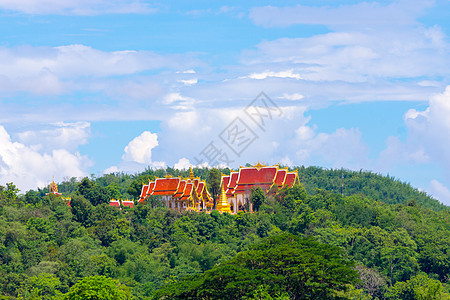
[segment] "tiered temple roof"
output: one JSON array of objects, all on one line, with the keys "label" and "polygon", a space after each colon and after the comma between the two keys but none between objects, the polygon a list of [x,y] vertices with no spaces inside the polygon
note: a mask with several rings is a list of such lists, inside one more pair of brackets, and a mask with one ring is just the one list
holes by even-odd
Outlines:
[{"label": "tiered temple roof", "polygon": [[280,188],[284,186],[291,186],[296,183],[299,183],[297,171],[289,172],[287,168],[281,169],[278,165],[270,166],[266,166],[259,163],[257,165],[250,167],[241,167],[237,172],[233,172],[229,175],[223,175],[221,184],[226,191],[225,193],[228,198],[233,197],[237,194],[250,193],[253,188],[260,187],[266,192],[273,186]]},{"label": "tiered temple roof", "polygon": [[154,181],[149,182],[147,185],[143,185],[139,199],[139,203],[145,202],[150,196],[168,196],[178,202],[185,202],[183,208],[190,208],[195,209],[198,205],[205,204],[205,206],[211,206],[212,202],[212,198],[207,190],[206,183],[199,178],[194,178],[191,168],[190,178],[186,179],[177,177],[175,178],[158,178]]},{"label": "tiered temple roof", "polygon": [[121,206],[124,207],[130,207],[130,208],[134,207],[134,201],[132,200],[115,199],[111,199],[109,205],[112,206],[121,208]]}]

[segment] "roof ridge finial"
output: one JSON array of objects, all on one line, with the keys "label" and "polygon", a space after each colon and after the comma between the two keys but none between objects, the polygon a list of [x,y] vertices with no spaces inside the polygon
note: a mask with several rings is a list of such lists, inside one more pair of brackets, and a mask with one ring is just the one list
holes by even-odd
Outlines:
[{"label": "roof ridge finial", "polygon": [[255,167],[258,171],[262,168],[267,166],[266,165],[262,163],[258,160],[258,163],[252,166]]},{"label": "roof ridge finial", "polygon": [[194,178],[193,169],[192,168],[192,164],[190,167],[190,173],[189,177],[192,181]]}]

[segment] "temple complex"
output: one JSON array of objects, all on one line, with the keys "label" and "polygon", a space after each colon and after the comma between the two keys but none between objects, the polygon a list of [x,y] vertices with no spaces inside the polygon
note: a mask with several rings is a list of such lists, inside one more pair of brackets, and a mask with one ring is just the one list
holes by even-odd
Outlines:
[{"label": "temple complex", "polygon": [[184,179],[179,177],[174,178],[169,176],[165,178],[159,178],[142,187],[139,203],[146,202],[151,196],[156,196],[166,207],[180,211],[189,210],[202,211],[211,210],[213,204],[213,200],[206,187],[206,183],[199,178],[195,178],[191,167],[190,175],[189,178]]},{"label": "temple complex", "polygon": [[260,163],[250,167],[240,167],[238,171],[233,171],[228,175],[223,175],[221,181],[221,187],[225,194],[231,209],[231,213],[236,213],[239,211],[253,211],[253,205],[249,200],[253,188],[260,187],[267,194],[271,188],[279,189],[285,186],[291,186],[295,184],[299,184],[299,180],[297,171],[289,172],[287,168],[281,168],[277,165],[271,166],[266,166]]},{"label": "temple complex", "polygon": [[[289,172],[288,168],[280,168],[278,165],[268,166],[259,163],[250,167],[241,167],[236,171],[231,171],[230,175],[222,175],[221,180],[221,192],[216,201],[216,210],[235,214],[241,211],[253,211],[253,205],[249,200],[253,189],[259,187],[267,194],[272,189],[278,190],[283,187],[298,184],[299,180],[297,171]],[[151,196],[157,197],[166,207],[180,211],[188,210],[203,211],[211,211],[214,204],[211,196],[207,190],[206,183],[199,178],[194,178],[191,167],[190,177],[186,179],[175,177],[157,178],[156,180],[143,185],[140,196],[139,203],[148,201]],[[120,204],[111,204],[118,206]]]}]

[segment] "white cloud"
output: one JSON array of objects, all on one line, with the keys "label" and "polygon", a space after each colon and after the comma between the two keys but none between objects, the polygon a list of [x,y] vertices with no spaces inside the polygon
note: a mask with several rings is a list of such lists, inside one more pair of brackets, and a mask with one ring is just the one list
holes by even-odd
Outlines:
[{"label": "white cloud", "polygon": [[149,131],[144,131],[141,135],[135,138],[126,146],[124,150],[124,154],[121,158],[125,161],[137,162],[137,163],[150,165],[152,162],[152,149],[158,146],[158,137],[156,133],[152,133]]},{"label": "white cloud", "polygon": [[253,73],[249,75],[248,74],[248,78],[255,79],[259,79],[259,80],[268,78],[269,77],[288,78],[296,79],[298,80],[303,78],[298,74],[294,73],[293,70],[287,70],[285,71],[275,72],[271,71],[267,71],[260,73]]},{"label": "white cloud", "polygon": [[283,94],[281,98],[282,98],[293,101],[297,101],[302,99],[305,97],[302,94],[298,93],[289,94],[285,93],[286,94]]},{"label": "white cloud", "polygon": [[163,103],[169,105],[174,109],[185,110],[193,109],[195,104],[195,100],[192,98],[182,96],[180,93],[170,93],[165,96]]},{"label": "white cloud", "polygon": [[44,148],[44,150],[63,148],[63,149],[74,150],[80,145],[87,144],[90,133],[90,124],[86,122],[67,123],[61,122],[52,125],[50,129],[46,129],[37,131],[28,130],[17,134],[19,141],[25,144],[31,145],[40,149]]},{"label": "white cloud", "polygon": [[369,166],[368,153],[368,148],[363,141],[361,132],[357,129],[353,128],[349,129],[341,128],[330,134],[324,133],[316,133],[316,130],[306,125],[297,128],[296,134],[297,138],[296,140],[297,144],[296,151],[297,159],[303,164],[312,164],[337,168],[343,167],[353,169],[367,168]]},{"label": "white cloud", "polygon": [[429,192],[432,196],[440,201],[444,204],[448,206],[450,206],[450,192],[448,188],[442,184],[437,180],[432,180],[430,183]]},{"label": "white cloud", "polygon": [[0,184],[3,185],[8,182],[13,182],[23,191],[39,187],[43,187],[49,183],[53,176],[57,180],[61,180],[65,177],[80,177],[86,175],[86,170],[90,163],[89,158],[82,156],[77,152],[71,152],[62,148],[55,148],[51,151],[41,152],[34,147],[28,146],[22,143],[12,141],[10,136],[7,132],[4,127],[0,126]]},{"label": "white cloud", "polygon": [[144,2],[135,0],[117,0],[113,1],[99,0],[67,0],[63,1],[55,0],[2,0],[0,3],[0,8],[7,10],[16,11],[29,14],[47,14],[70,15],[88,15],[111,14],[127,14],[131,13],[144,14],[155,12],[157,10]]},{"label": "white cloud", "polygon": [[418,165],[428,166],[424,164],[437,166],[444,174],[444,179],[440,179],[442,183],[433,180],[430,189],[439,200],[446,199],[443,183],[448,184],[448,179],[450,177],[450,87],[448,86],[443,93],[432,96],[429,100],[429,106],[423,110],[409,109],[404,116],[404,121],[407,128],[407,134],[406,138],[403,142],[397,137],[388,137],[386,141],[386,148],[380,154],[376,168],[385,172],[404,165]]},{"label": "white cloud", "polygon": [[103,171],[103,174],[107,174],[116,173],[120,172],[119,168],[116,166],[112,166],[108,168]]},{"label": "white cloud", "polygon": [[415,164],[426,163],[430,161],[430,158],[421,145],[414,144],[410,143],[403,143],[396,137],[391,136],[386,139],[386,149],[380,152],[376,168],[381,171],[386,172],[394,166],[400,164]]},{"label": "white cloud", "polygon": [[184,85],[189,86],[197,84],[198,80],[198,79],[195,78],[193,79],[180,80],[178,81],[184,84]]},{"label": "white cloud", "polygon": [[[352,83],[368,82],[385,78],[412,78],[422,76],[445,76],[446,72],[445,65],[450,59],[449,53],[443,52],[449,46],[444,42],[437,44],[432,42],[432,38],[427,34],[427,30],[419,29],[402,30],[390,32],[334,32],[312,36],[307,38],[282,38],[271,41],[265,41],[257,45],[257,51],[249,50],[244,52],[243,61],[248,67],[267,64],[280,65],[291,65],[292,73],[307,81],[320,81],[324,80],[331,81],[339,80]],[[266,78],[270,74],[262,73],[257,73],[258,78]]]},{"label": "white cloud", "polygon": [[180,158],[179,160],[174,166],[175,169],[184,170],[188,169],[192,164],[190,163],[189,159],[185,158]]},{"label": "white cloud", "polygon": [[450,174],[450,90],[450,86],[447,87],[443,93],[432,96],[429,101],[429,107],[423,111],[418,111],[414,109],[409,110],[405,115],[405,123],[408,129],[409,140],[407,142],[414,145],[418,145],[431,159],[431,160],[440,165],[445,165],[448,173]]},{"label": "white cloud", "polygon": [[117,82],[109,83],[103,79],[114,76],[131,76],[147,70],[158,70],[163,68],[178,69],[183,66],[198,65],[199,61],[187,55],[161,55],[148,51],[114,51],[110,52],[102,51],[83,45],[68,45],[57,47],[35,47],[25,46],[10,48],[0,47],[0,77],[3,84],[0,84],[0,91],[28,91],[38,94],[56,94],[79,89],[87,91],[110,88],[116,86]]}]

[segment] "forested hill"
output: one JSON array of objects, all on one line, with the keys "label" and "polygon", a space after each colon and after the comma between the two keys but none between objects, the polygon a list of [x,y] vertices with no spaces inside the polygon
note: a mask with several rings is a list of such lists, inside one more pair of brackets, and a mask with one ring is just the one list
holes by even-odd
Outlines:
[{"label": "forested hill", "polygon": [[[315,194],[318,189],[329,191],[337,194],[341,194],[342,181],[342,175],[344,178],[344,196],[360,195],[389,204],[406,204],[412,202],[418,205],[437,211],[449,208],[430,196],[407,183],[390,176],[385,176],[368,171],[354,171],[343,169],[327,169],[313,166],[307,167],[301,166],[289,168],[291,170],[297,170],[301,184],[305,187],[306,191],[311,195]],[[142,184],[157,177],[163,177],[169,174],[173,176],[189,177],[189,170],[180,170],[169,167],[165,169],[148,169],[138,174],[133,175],[121,173],[103,175],[92,179],[99,187],[112,189],[111,198],[123,198],[138,199],[141,190]],[[75,177],[59,184],[59,190],[65,195],[69,195],[77,190],[78,183]],[[207,181],[208,185],[211,191],[210,169],[206,168],[193,168],[194,175]],[[231,170],[227,168],[223,169],[219,169],[219,173],[229,174]],[[48,188],[38,190],[41,196],[48,192]],[[245,166],[252,166],[248,164]]]},{"label": "forested hill", "polygon": [[431,197],[424,192],[413,187],[408,183],[403,182],[390,176],[384,176],[368,171],[353,171],[342,169],[328,169],[317,167],[306,167],[302,166],[293,168],[298,171],[300,181],[309,193],[313,194],[316,189],[322,189],[336,193],[341,195],[342,181],[344,185],[344,196],[360,194],[389,204],[404,204],[413,201],[421,206],[435,210],[440,210],[448,208],[437,200]]},{"label": "forested hill", "polygon": [[[255,213],[241,212],[236,215],[187,211],[178,212],[154,203],[140,204],[132,208],[108,206],[109,199],[137,197],[144,182],[168,174],[188,177],[189,170],[148,170],[140,174],[110,174],[95,178],[71,179],[58,184],[64,197],[71,197],[71,207],[60,197],[46,194],[48,188],[21,194],[12,182],[0,187],[0,299],[102,299],[106,300],[149,299],[350,299],[358,300],[450,299],[450,210],[436,205],[432,211],[433,198],[417,198],[422,194],[408,185],[385,177],[363,172],[344,172],[345,198],[340,193],[341,170],[332,171],[315,168],[299,168],[300,184],[264,194],[261,189],[254,190],[249,199],[254,205]],[[208,180],[212,190],[220,175],[231,170],[196,169],[193,174]],[[394,199],[402,204],[387,204]],[[352,177],[355,188],[350,191]],[[380,197],[372,196],[381,191]],[[364,175],[371,180],[363,181]]]}]

